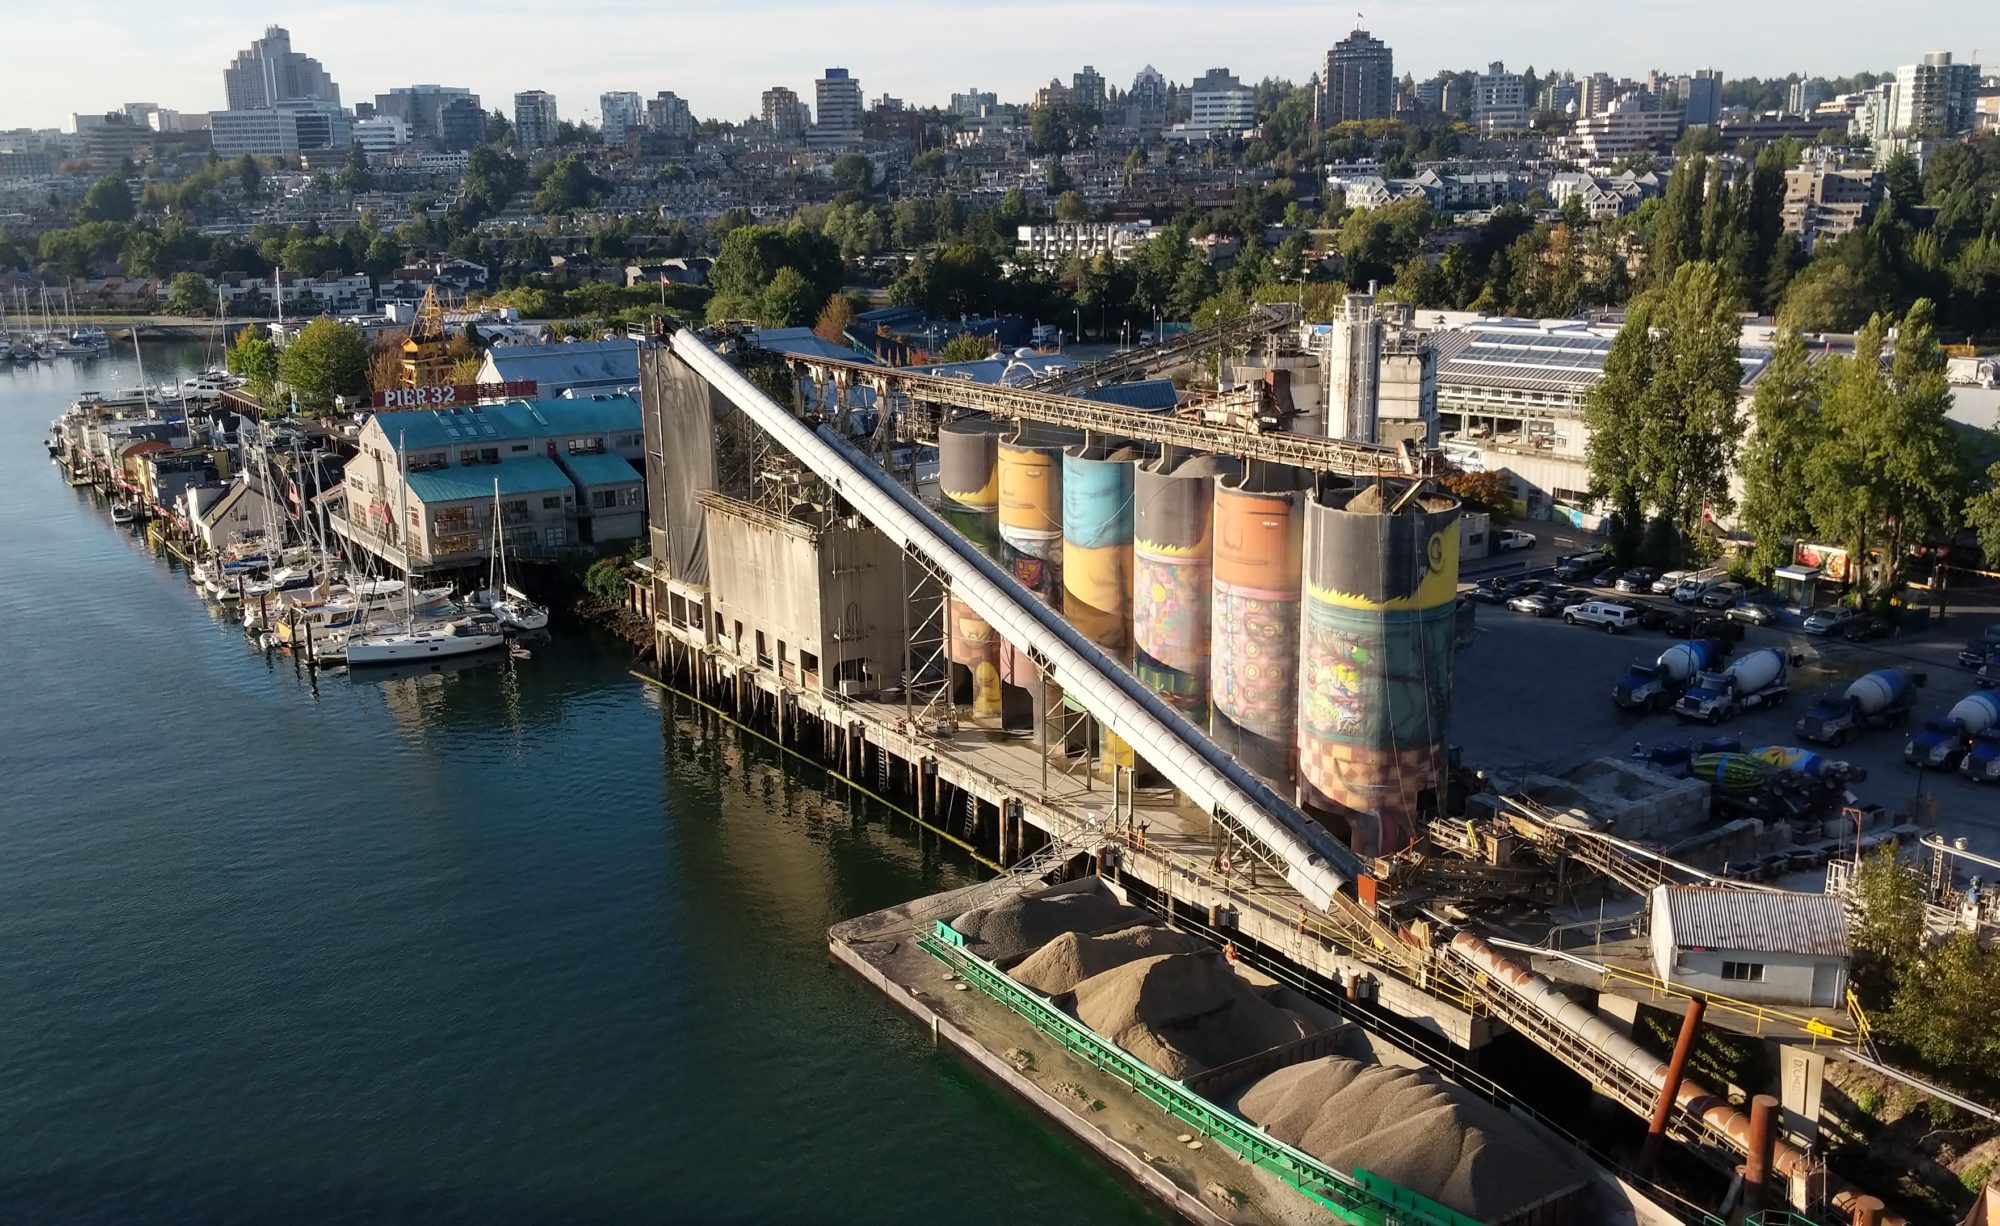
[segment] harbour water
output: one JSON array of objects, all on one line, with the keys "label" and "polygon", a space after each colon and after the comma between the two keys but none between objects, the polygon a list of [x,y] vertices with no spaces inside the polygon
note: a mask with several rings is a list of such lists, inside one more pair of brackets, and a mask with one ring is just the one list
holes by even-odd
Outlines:
[{"label": "harbour water", "polygon": [[[1147,1208],[1006,1099],[940,1054],[890,1005],[828,964],[823,933],[836,920],[975,879],[971,862],[798,764],[632,679],[625,645],[570,625],[531,659],[372,681],[299,677],[286,656],[261,656],[135,533],[113,526],[88,491],[67,489],[40,447],[44,427],[80,389],[133,385],[137,371],[127,358],[0,369],[0,988],[0,1222],[978,1222],[1151,1220]],[[179,379],[203,354],[148,353],[149,376]]]}]

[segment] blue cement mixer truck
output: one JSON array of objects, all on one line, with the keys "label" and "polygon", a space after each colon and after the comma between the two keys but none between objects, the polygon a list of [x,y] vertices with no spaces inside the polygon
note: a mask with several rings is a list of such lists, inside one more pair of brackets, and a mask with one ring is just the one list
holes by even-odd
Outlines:
[{"label": "blue cement mixer truck", "polygon": [[1840,746],[1866,730],[1901,726],[1908,722],[1914,690],[1925,685],[1926,675],[1899,668],[1874,670],[1854,680],[1842,693],[1816,695],[1804,716],[1796,722],[1796,731],[1802,739],[1821,744]]}]

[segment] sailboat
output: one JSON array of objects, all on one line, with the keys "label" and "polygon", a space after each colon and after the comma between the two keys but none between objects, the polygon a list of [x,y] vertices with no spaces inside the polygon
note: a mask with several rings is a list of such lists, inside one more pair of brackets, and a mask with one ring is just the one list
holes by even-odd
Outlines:
[{"label": "sailboat", "polygon": [[529,632],[545,629],[549,620],[549,609],[532,601],[523,593],[509,585],[507,577],[503,514],[501,506],[499,478],[494,479],[492,558],[489,570],[489,587],[472,598],[475,606],[490,613],[509,631]]},{"label": "sailboat", "polygon": [[[494,649],[505,644],[507,638],[499,621],[493,615],[481,613],[420,627],[410,600],[415,581],[409,565],[409,543],[406,535],[402,549],[405,610],[405,620],[399,628],[353,635],[345,643],[345,657],[349,667],[400,663],[462,655]],[[399,494],[402,505],[398,523],[408,524],[405,447],[399,438],[398,451]]]}]

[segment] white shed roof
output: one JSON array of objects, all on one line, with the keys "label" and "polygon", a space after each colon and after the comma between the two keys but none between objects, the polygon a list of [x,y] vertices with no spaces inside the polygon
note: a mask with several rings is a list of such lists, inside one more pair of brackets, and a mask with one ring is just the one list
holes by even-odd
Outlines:
[{"label": "white shed roof", "polygon": [[1723,887],[1662,885],[1656,889],[1653,901],[1653,923],[1667,925],[1673,945],[1685,949],[1734,950],[1844,958],[1849,955],[1847,921],[1839,898],[1824,894],[1729,889]]}]

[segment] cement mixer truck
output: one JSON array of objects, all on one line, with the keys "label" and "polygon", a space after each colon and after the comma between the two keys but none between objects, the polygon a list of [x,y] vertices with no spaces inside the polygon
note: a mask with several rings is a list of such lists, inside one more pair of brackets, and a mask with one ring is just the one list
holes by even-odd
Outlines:
[{"label": "cement mixer truck", "polygon": [[1904,669],[1892,668],[1872,671],[1854,680],[1842,694],[1827,693],[1815,696],[1805,716],[1796,722],[1796,732],[1807,741],[1830,745],[1842,745],[1864,730],[1900,726],[1908,720],[1914,690],[1924,685],[1925,675]]},{"label": "cement mixer truck", "polygon": [[1960,773],[1973,782],[1984,783],[2000,783],[2000,726],[1971,737],[1959,767]]},{"label": "cement mixer truck", "polygon": [[1972,740],[2000,727],[2000,694],[1983,690],[1972,693],[1953,706],[1943,718],[1928,720],[1906,743],[1904,754],[1905,762],[1922,770],[1950,770],[1959,766]]},{"label": "cement mixer truck", "polygon": [[1632,663],[1613,688],[1612,697],[1619,707],[1629,710],[1663,711],[1669,709],[1700,671],[1718,667],[1728,654],[1728,646],[1719,640],[1705,639],[1675,644],[1662,653],[1654,664]]},{"label": "cement mixer truck", "polygon": [[1794,658],[1775,648],[1763,648],[1741,656],[1721,671],[1698,671],[1690,687],[1675,704],[1673,710],[1680,719],[1718,724],[1733,718],[1744,710],[1780,706],[1789,696],[1788,677]]}]

